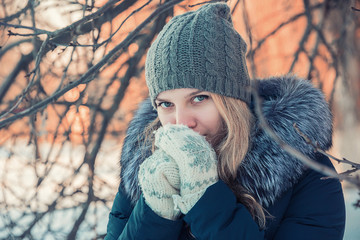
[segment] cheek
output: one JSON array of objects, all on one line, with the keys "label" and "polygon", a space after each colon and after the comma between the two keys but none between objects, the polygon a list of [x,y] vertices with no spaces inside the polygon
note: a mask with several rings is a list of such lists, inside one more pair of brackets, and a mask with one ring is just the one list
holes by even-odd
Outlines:
[{"label": "cheek", "polygon": [[173,123],[172,118],[170,115],[166,114],[163,113],[159,111],[158,113],[158,117],[162,126],[167,125],[165,124]]},{"label": "cheek", "polygon": [[223,122],[221,116],[219,115],[215,116],[214,116],[211,121],[211,127],[213,130],[212,132],[215,134],[217,134],[220,129],[222,129]]},{"label": "cheek", "polygon": [[201,114],[203,121],[203,122],[208,130],[209,132],[210,130],[211,134],[216,134],[221,128],[222,130],[222,122],[223,122],[219,112],[218,111],[215,107],[212,107],[208,109],[203,113]]}]

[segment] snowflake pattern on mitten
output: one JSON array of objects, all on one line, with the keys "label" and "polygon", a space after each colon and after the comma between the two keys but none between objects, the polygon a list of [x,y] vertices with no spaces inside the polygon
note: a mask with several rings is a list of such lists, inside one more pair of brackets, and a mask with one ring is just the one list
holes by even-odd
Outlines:
[{"label": "snowflake pattern on mitten", "polygon": [[163,151],[158,149],[140,165],[139,173],[138,174],[139,182],[145,201],[154,212],[163,217],[169,219],[174,220],[180,215],[180,211],[175,208],[172,196],[174,195],[178,195],[180,186],[179,170],[176,162]]},{"label": "snowflake pattern on mitten", "polygon": [[180,194],[173,196],[175,205],[185,214],[192,208],[205,192],[208,187],[218,181],[217,164],[217,160],[215,152],[211,146],[203,136],[184,125],[171,125],[169,124],[159,128],[155,134],[155,145],[171,157],[178,164],[180,177]]}]

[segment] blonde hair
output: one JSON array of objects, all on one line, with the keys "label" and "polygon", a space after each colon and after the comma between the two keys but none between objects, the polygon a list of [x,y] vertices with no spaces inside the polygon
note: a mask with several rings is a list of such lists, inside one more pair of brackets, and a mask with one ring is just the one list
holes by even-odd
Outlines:
[{"label": "blonde hair", "polygon": [[[243,101],[233,98],[211,93],[211,96],[223,120],[223,129],[217,138],[222,140],[219,140],[214,147],[218,157],[218,170],[219,178],[225,182],[228,185],[235,195],[238,201],[245,205],[253,217],[258,223],[261,228],[265,227],[265,216],[263,208],[256,200],[237,180],[237,171],[239,166],[247,154],[250,143],[250,134],[253,122],[253,117],[248,107]],[[154,136],[153,132],[162,125],[157,117],[155,120],[148,125],[144,131],[146,144],[154,143]]]},{"label": "blonde hair", "polygon": [[215,146],[215,149],[218,155],[218,170],[219,178],[225,182],[232,190],[237,198],[238,201],[245,205],[253,217],[258,223],[261,228],[265,227],[265,215],[264,210],[260,204],[256,200],[237,180],[237,175],[239,166],[247,154],[250,144],[250,135],[253,122],[253,116],[245,102],[241,101],[241,100],[212,93],[211,96],[223,120],[225,127],[225,134],[220,143]]}]

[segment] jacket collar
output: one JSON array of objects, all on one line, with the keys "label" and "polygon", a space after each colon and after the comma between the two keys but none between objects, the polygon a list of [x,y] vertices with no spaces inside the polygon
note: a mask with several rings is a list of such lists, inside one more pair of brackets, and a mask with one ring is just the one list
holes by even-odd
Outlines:
[{"label": "jacket collar", "polygon": [[[309,81],[290,76],[284,76],[259,80],[258,92],[262,100],[262,107],[263,113],[270,126],[281,139],[310,158],[314,158],[315,154],[313,150],[296,131],[292,124],[296,123],[299,129],[323,150],[328,150],[332,144],[332,115],[321,91],[313,87]],[[304,172],[306,168],[301,162],[287,153],[263,131],[257,119],[252,133],[251,146],[249,151],[238,170],[238,179],[247,190],[254,195],[263,206],[267,207],[275,202],[282,194],[296,183]],[[121,167],[121,180],[120,187],[135,204],[141,193],[137,177],[139,166],[151,153],[151,146],[143,144],[141,137],[145,127],[158,116],[149,99],[146,99],[141,105],[130,124],[125,138],[120,161]]]}]

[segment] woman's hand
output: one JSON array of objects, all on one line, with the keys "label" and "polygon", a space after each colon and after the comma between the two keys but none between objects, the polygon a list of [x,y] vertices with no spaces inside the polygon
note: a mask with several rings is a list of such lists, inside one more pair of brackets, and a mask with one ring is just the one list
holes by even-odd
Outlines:
[{"label": "woman's hand", "polygon": [[179,210],[175,208],[172,196],[179,194],[180,181],[179,174],[179,170],[176,162],[163,151],[158,149],[140,165],[140,169],[138,175],[140,186],[142,190],[145,201],[153,211],[160,216],[174,221],[180,214]]},{"label": "woman's hand", "polygon": [[205,137],[192,130],[184,125],[172,125],[168,124],[163,127],[159,128],[155,134],[155,145],[171,157],[177,163],[180,176],[180,195],[173,196],[175,205],[179,208],[182,213],[186,214],[202,196],[207,188],[218,181],[217,164],[216,154],[210,144],[206,141]]}]

